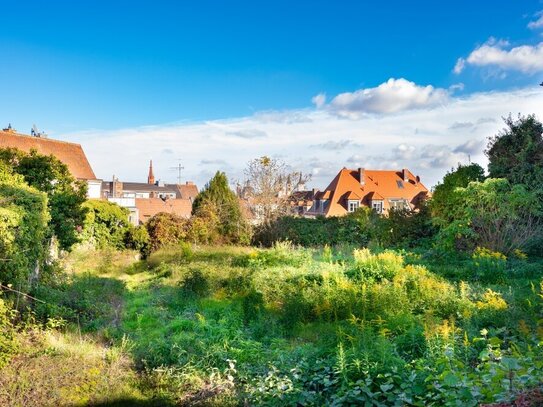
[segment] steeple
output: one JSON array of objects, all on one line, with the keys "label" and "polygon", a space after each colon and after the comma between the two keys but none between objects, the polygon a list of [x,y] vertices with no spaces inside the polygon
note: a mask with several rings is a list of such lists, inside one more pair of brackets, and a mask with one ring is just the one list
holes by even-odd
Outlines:
[{"label": "steeple", "polygon": [[155,184],[155,178],[153,173],[152,160],[150,160],[149,172],[148,177],[148,184]]}]

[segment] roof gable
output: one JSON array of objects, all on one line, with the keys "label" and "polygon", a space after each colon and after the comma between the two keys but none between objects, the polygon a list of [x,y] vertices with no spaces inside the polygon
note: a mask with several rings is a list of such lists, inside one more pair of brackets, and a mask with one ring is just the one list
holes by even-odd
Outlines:
[{"label": "roof gable", "polygon": [[348,200],[374,200],[405,199],[411,202],[424,196],[428,196],[428,189],[421,183],[419,178],[415,176],[407,169],[401,170],[363,170],[363,183],[360,182],[361,171],[343,168],[336,176],[324,191],[318,194],[318,198],[322,200],[324,196],[331,196],[330,203],[326,210],[326,216],[339,216],[348,213],[347,204]]}]

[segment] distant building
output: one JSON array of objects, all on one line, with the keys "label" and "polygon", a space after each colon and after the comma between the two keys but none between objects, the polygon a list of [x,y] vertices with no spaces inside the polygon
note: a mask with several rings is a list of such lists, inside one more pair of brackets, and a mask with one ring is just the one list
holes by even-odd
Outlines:
[{"label": "distant building", "polygon": [[135,225],[144,223],[151,217],[160,212],[172,213],[185,218],[190,218],[192,210],[192,204],[198,193],[198,187],[192,182],[187,182],[184,184],[166,184],[160,181],[155,181],[152,162],[150,161],[147,183],[131,182],[123,182],[114,176],[112,181],[103,181],[101,187],[101,195],[103,199],[106,199],[130,210],[130,221]]},{"label": "distant building", "polygon": [[421,182],[419,177],[411,173],[408,169],[396,170],[368,170],[363,168],[353,169],[343,168],[332,181],[324,191],[306,191],[298,197],[294,197],[293,208],[301,215],[310,217],[319,216],[342,216],[355,211],[362,205],[373,209],[380,214],[386,214],[391,209],[401,209],[416,210],[422,202],[429,198],[430,192]]},{"label": "distant building", "polygon": [[33,127],[31,136],[18,133],[10,126],[0,131],[0,148],[15,148],[28,153],[34,149],[40,154],[45,155],[52,155],[68,166],[67,167],[74,178],[87,182],[88,190],[87,194],[88,198],[100,198],[102,181],[97,179],[80,144],[51,139],[47,137],[44,133],[39,133]]}]

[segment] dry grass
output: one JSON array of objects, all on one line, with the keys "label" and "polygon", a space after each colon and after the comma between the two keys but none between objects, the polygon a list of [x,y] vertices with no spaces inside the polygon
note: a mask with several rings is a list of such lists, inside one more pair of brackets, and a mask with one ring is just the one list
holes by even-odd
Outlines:
[{"label": "dry grass", "polygon": [[81,338],[77,335],[54,332],[41,333],[35,332],[26,334],[21,339],[23,346],[20,353],[0,373],[0,406],[59,406],[96,404],[126,398],[136,401],[145,399],[136,388],[137,378],[129,359],[123,349],[107,347],[88,338]]}]

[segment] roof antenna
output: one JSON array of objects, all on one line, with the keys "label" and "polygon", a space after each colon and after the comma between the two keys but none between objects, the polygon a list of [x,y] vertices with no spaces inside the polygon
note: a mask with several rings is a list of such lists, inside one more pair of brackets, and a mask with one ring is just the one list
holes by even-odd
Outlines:
[{"label": "roof antenna", "polygon": [[179,186],[181,183],[182,178],[181,174],[183,169],[184,171],[184,168],[181,163],[181,159],[178,159],[179,163],[176,167],[170,167],[170,170],[174,171],[178,171],[177,182]]}]

